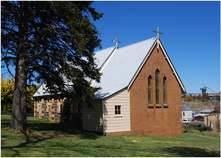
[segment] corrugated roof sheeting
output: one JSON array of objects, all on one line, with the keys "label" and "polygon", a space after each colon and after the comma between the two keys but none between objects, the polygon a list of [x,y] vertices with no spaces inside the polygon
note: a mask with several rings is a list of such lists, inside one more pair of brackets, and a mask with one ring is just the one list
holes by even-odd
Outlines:
[{"label": "corrugated roof sheeting", "polygon": [[205,109],[199,112],[204,113],[209,113],[215,110],[213,109]]},{"label": "corrugated roof sheeting", "polygon": [[117,49],[112,57],[109,61],[104,69],[103,69],[100,83],[95,82],[91,85],[94,87],[101,87],[103,88],[94,94],[100,99],[105,98],[127,87],[137,70],[143,61],[149,50],[150,50],[156,39],[155,37],[150,39],[140,42],[121,48]]},{"label": "corrugated roof sheeting", "polygon": [[95,54],[94,58],[96,58],[96,60],[95,61],[99,68],[102,66],[108,57],[114,49],[116,47],[111,47],[109,48],[95,52]]},{"label": "corrugated roof sheeting", "polygon": [[[114,46],[103,50],[102,50],[95,52],[94,59],[95,57],[95,61],[99,69],[102,66],[110,54],[112,53],[115,48]],[[34,97],[45,96],[47,96],[52,95],[50,93],[46,92],[46,85],[44,82],[41,86],[36,92],[33,96]],[[87,60],[86,57],[85,60]],[[89,82],[89,79],[88,80]]]},{"label": "corrugated roof sheeting", "polygon": [[[133,81],[133,78],[136,77],[136,74],[143,62],[150,52],[152,47],[153,47],[155,42],[157,42],[157,37],[153,37],[153,38],[148,39],[131,45],[116,49],[116,47],[112,47],[96,52],[95,53],[94,58],[96,58],[95,62],[96,62],[101,71],[102,75],[101,78],[100,83],[93,81],[92,82],[92,86],[95,87],[101,87],[101,89],[95,93],[97,99],[103,99],[108,97],[118,92],[123,89],[128,87]],[[45,86],[45,84],[44,83],[34,95],[34,97],[46,95],[51,95],[49,94],[44,92],[43,86]],[[183,85],[181,81],[180,83],[183,88]],[[178,80],[180,80],[179,78],[178,76]],[[173,67],[173,65],[170,66]],[[184,90],[185,92],[185,87]]]},{"label": "corrugated roof sheeting", "polygon": [[44,82],[40,87],[35,93],[33,96],[34,97],[44,96],[48,96],[52,94],[46,92],[45,87],[46,89],[46,85]]}]

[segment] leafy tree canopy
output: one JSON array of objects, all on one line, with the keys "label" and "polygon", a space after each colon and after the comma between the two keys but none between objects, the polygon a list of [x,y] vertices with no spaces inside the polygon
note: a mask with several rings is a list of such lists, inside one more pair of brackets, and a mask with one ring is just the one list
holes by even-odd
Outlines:
[{"label": "leafy tree canopy", "polygon": [[[27,57],[27,78],[30,84],[35,83],[32,81],[36,81],[39,83],[46,82],[50,92],[70,92],[73,88],[82,95],[87,93],[90,91],[95,92],[91,88],[88,81],[92,79],[99,81],[100,74],[94,62],[93,52],[95,48],[100,46],[101,40],[97,38],[99,34],[94,25],[90,21],[91,16],[95,21],[104,15],[95,11],[95,9],[90,7],[93,2],[73,2],[69,1],[61,2],[34,2],[32,1],[28,3],[25,14],[26,14],[27,22],[24,27],[27,27],[27,36],[25,40],[25,45]],[[3,2],[1,7],[2,11],[1,38],[2,36],[2,61],[4,61],[7,67],[10,65],[16,66],[16,55],[18,50],[19,32],[19,25],[21,24],[20,7],[20,2],[15,2],[11,1],[9,2]],[[71,87],[67,81],[72,81],[73,85]]]},{"label": "leafy tree canopy", "polygon": [[11,76],[11,79],[7,78],[5,81],[1,75],[1,110],[4,111],[10,111],[12,108],[13,92],[14,94],[15,82],[14,80]]},{"label": "leafy tree canopy", "polygon": [[[11,65],[16,67],[15,80],[15,89],[13,103],[13,109],[15,113],[11,116],[17,115],[21,115],[22,119],[17,121],[18,124],[26,120],[25,115],[26,107],[21,106],[25,106],[27,81],[29,85],[36,83],[46,83],[49,92],[54,93],[62,92],[66,96],[71,95],[76,98],[84,98],[87,102],[91,103],[93,95],[96,89],[90,86],[90,81],[95,80],[99,82],[100,78],[100,74],[95,61],[93,52],[96,47],[101,47],[100,42],[102,41],[98,38],[99,33],[90,19],[97,20],[101,18],[103,14],[96,11],[90,5],[94,2],[78,1],[3,1],[1,4],[1,59],[7,68]],[[22,111],[24,112],[18,112],[19,106]]]}]

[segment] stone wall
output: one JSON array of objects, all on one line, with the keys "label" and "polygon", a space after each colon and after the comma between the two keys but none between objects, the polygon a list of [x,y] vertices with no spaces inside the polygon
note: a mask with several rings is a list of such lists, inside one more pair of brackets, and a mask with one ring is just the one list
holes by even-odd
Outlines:
[{"label": "stone wall", "polygon": [[46,97],[37,97],[33,99],[35,99],[34,106],[34,117],[44,119],[48,119],[49,121],[56,122],[69,123],[78,124],[82,124],[82,109],[79,103],[69,98],[58,96],[48,96]]}]

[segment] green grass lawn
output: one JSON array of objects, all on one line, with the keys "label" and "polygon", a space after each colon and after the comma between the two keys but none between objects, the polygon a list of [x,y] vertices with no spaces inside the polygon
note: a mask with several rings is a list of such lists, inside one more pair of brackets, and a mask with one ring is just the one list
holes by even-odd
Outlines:
[{"label": "green grass lawn", "polygon": [[5,116],[1,115],[1,156],[4,157],[136,157],[134,156],[141,157],[220,157],[220,137],[211,136],[194,133],[184,133],[183,136],[173,137],[142,136],[131,135],[127,136],[102,136],[104,135],[83,131],[79,126],[77,127],[72,125],[49,122],[48,120],[33,118],[28,118],[28,125],[31,131],[24,134],[17,130],[10,130],[8,129],[10,122],[10,116]]}]

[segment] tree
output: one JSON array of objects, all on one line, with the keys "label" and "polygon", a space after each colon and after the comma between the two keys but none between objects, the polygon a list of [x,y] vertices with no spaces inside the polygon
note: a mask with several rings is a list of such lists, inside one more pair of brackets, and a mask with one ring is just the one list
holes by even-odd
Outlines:
[{"label": "tree", "polygon": [[199,94],[197,97],[198,100],[201,100],[202,98],[201,94],[200,96]]},{"label": "tree", "polygon": [[[4,80],[2,76],[1,77],[1,110],[3,111],[7,111],[11,112],[12,108],[13,97],[15,85],[15,81],[11,76],[11,79],[10,79],[7,77],[6,81]],[[32,97],[37,90],[40,86],[41,85],[36,85],[38,86],[31,86],[27,87],[27,112],[33,113],[34,111],[34,102]]]},{"label": "tree", "polygon": [[4,111],[11,111],[12,107],[13,93],[14,93],[15,81],[13,78],[10,79],[7,77],[6,81],[4,80],[2,76],[1,77],[1,110]]},{"label": "tree", "polygon": [[192,101],[192,96],[190,95],[187,96],[187,101]]},{"label": "tree", "polygon": [[10,128],[19,128],[25,131],[27,122],[26,115],[27,85],[31,85],[35,82],[40,83],[45,83],[47,86],[47,91],[53,94],[62,93],[67,96],[78,99],[84,99],[91,106],[92,98],[97,89],[90,86],[90,81],[95,80],[99,82],[100,78],[100,74],[94,59],[94,50],[97,46],[101,48],[100,42],[102,41],[98,37],[99,33],[94,25],[90,20],[91,17],[95,21],[102,17],[103,14],[96,12],[94,8],[91,7],[92,2],[80,1],[53,1],[48,2],[22,1],[3,1],[1,4],[1,44],[2,60],[8,69],[10,65],[14,65],[16,69],[15,74],[15,88],[13,102],[12,114]]}]

